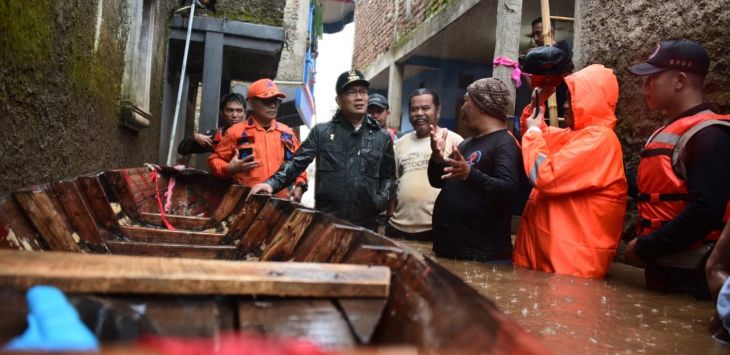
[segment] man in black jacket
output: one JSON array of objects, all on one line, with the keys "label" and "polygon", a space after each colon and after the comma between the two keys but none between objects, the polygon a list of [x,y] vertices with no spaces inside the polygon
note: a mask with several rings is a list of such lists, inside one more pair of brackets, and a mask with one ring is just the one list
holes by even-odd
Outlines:
[{"label": "man in black jacket", "polygon": [[509,131],[505,122],[509,95],[506,85],[498,79],[485,78],[468,85],[461,116],[462,123],[473,135],[454,148],[451,157],[444,156],[446,135],[436,134],[432,127],[432,154],[428,167],[429,182],[434,187],[442,189],[435,203],[433,215],[433,249],[437,256],[503,263],[510,263],[512,254],[511,232],[510,228],[512,205],[519,202],[518,184],[526,182],[520,147]]},{"label": "man in black jacket", "polygon": [[250,193],[273,193],[291,184],[294,180],[317,157],[315,201],[316,208],[323,212],[331,214],[373,230],[377,227],[376,218],[380,212],[386,209],[395,187],[395,167],[392,141],[389,134],[379,126],[377,122],[366,113],[367,108],[369,83],[358,70],[351,70],[340,75],[336,84],[336,101],[340,108],[330,122],[316,124],[292,159],[281,166],[279,170],[265,182],[254,186]]},{"label": "man in black jacket", "polygon": [[246,109],[246,101],[243,95],[236,93],[228,93],[221,98],[219,109],[219,127],[208,131],[204,133],[195,133],[190,137],[184,138],[178,146],[178,153],[182,155],[186,155],[204,153],[212,153],[215,147],[222,139],[229,127],[244,120]]}]

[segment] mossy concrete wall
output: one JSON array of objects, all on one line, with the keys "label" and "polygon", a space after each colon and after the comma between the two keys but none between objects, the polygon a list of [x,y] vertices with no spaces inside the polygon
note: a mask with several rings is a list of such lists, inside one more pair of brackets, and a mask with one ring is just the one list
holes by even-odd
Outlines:
[{"label": "mossy concrete wall", "polygon": [[156,7],[150,109],[153,118],[150,127],[136,132],[120,125],[120,100],[127,36],[129,29],[128,0],[104,0],[99,8],[97,1],[64,1],[42,0],[26,1],[0,0],[0,116],[0,193],[24,186],[101,170],[138,165],[156,160],[159,137],[159,124],[166,45],[167,21],[175,1],[158,1]]},{"label": "mossy concrete wall", "polygon": [[[0,0],[0,114],[0,193],[25,186],[102,170],[141,165],[146,162],[156,162],[159,146],[163,83],[166,59],[168,27],[174,9],[180,7],[179,0],[153,0],[155,15],[149,110],[152,117],[149,127],[135,131],[120,125],[123,74],[125,70],[125,53],[130,27],[130,7],[143,0],[38,0],[28,1]],[[207,15],[276,26],[283,24],[285,0],[219,0],[217,13]]]},{"label": "mossy concrete wall", "polygon": [[242,21],[251,23],[262,24],[280,27],[283,25],[284,15],[286,0],[219,0],[216,4],[216,13],[208,16],[221,17],[225,17],[232,20]]},{"label": "mossy concrete wall", "polygon": [[[614,69],[620,85],[619,101],[616,112],[619,120],[616,131],[623,145],[624,157],[627,169],[634,169],[638,161],[638,152],[650,134],[663,123],[663,114],[649,111],[646,106],[642,87],[643,79],[632,76],[625,68],[643,61],[652,53],[660,41],[671,39],[689,39],[701,43],[706,49],[712,62],[706,81],[705,92],[706,101],[716,104],[716,109],[724,114],[730,112],[730,56],[728,52],[728,38],[726,32],[730,27],[730,8],[725,0],[682,0],[666,1],[644,0],[627,1],[617,0],[576,0],[576,11],[574,61],[579,68],[595,62]],[[627,236],[631,236],[634,229],[629,227],[636,211],[632,205],[628,211]]]}]

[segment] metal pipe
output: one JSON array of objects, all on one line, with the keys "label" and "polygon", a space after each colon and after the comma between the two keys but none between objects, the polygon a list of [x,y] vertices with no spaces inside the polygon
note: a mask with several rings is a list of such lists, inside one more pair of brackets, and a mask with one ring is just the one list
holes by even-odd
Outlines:
[{"label": "metal pipe", "polygon": [[173,120],[167,159],[167,163],[168,165],[172,164],[172,157],[174,148],[174,144],[178,121],[183,90],[183,86],[186,82],[185,78],[188,54],[190,45],[191,33],[194,15],[196,0],[191,0],[190,13],[183,59],[182,68],[180,76],[178,92]]}]

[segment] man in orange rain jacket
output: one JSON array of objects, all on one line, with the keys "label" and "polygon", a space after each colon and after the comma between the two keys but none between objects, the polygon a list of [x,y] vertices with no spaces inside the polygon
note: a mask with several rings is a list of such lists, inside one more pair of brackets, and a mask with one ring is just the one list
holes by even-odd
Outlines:
[{"label": "man in orange rain jacket", "polygon": [[[220,143],[207,160],[212,173],[221,177],[231,177],[238,183],[250,187],[263,182],[270,176],[274,174],[284,162],[292,159],[295,152],[299,149],[300,143],[291,128],[275,120],[281,100],[285,95],[271,79],[261,79],[251,84],[248,90],[248,100],[253,112],[247,119],[230,127]],[[298,202],[307,188],[307,177],[305,171],[295,179],[294,187],[290,192],[283,188],[276,196],[285,198],[290,197]]]},{"label": "man in orange rain jacket", "polygon": [[[613,128],[617,120],[614,111],[618,96],[618,83],[612,71],[600,65],[592,65],[563,79],[568,87],[568,98],[564,106],[567,128],[545,127],[542,113],[534,115],[532,106],[526,107],[522,118],[528,128],[522,139],[522,152],[525,171],[534,187],[522,216],[514,249],[513,261],[517,265],[539,270],[593,278],[603,278],[615,253],[620,239],[626,204],[627,183],[624,174],[621,147]],[[546,99],[555,88],[544,88],[539,98]]]}]

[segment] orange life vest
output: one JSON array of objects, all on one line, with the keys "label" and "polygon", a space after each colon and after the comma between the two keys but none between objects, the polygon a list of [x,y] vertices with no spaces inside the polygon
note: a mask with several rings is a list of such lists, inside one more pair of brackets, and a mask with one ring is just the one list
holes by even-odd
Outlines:
[{"label": "orange life vest", "polygon": [[[730,125],[730,115],[721,115],[713,113],[699,113],[692,116],[681,118],[672,123],[657,130],[649,139],[640,154],[641,159],[639,164],[637,181],[639,190],[638,207],[640,219],[639,224],[639,237],[645,236],[656,230],[666,223],[674,219],[687,205],[689,196],[686,184],[686,173],[684,169],[684,146],[694,133],[705,127],[715,124]],[[716,241],[720,233],[719,229],[712,232],[705,237],[705,241]],[[730,216],[730,200],[724,214],[723,222],[727,222]],[[690,249],[701,246],[702,241],[691,245]]]}]

